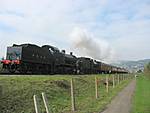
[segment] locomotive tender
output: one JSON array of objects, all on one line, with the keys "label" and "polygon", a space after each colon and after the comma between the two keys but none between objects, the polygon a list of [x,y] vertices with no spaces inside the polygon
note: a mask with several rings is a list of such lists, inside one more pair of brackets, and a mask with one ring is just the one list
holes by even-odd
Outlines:
[{"label": "locomotive tender", "polygon": [[71,51],[70,54],[66,54],[65,51],[65,50],[60,51],[58,48],[48,45],[44,45],[41,47],[38,46],[33,44],[23,44],[19,45],[13,44],[13,46],[9,47],[7,47],[7,52],[6,59],[1,61],[2,65],[3,63],[3,68],[8,70],[10,73],[14,73],[17,72],[22,73],[45,74],[89,74],[108,73],[128,73],[128,71],[123,68],[118,67],[106,64],[96,60],[90,59],[92,58],[81,57],[77,58],[76,55],[75,57]]}]

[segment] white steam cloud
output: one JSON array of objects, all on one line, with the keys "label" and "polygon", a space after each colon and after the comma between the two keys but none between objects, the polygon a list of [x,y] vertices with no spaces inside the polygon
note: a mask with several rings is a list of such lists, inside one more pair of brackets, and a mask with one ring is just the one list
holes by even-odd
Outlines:
[{"label": "white steam cloud", "polygon": [[81,56],[85,56],[102,61],[108,62],[112,62],[112,61],[114,57],[114,52],[112,48],[110,47],[109,43],[102,39],[96,38],[90,33],[85,29],[78,28],[74,28],[70,35],[72,44],[72,47],[77,54]]}]

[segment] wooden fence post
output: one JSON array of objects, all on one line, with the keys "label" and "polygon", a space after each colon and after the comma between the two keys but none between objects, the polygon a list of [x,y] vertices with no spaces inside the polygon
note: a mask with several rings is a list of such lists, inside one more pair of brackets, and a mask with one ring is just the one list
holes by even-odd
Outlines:
[{"label": "wooden fence post", "polygon": [[95,77],[95,94],[96,100],[98,97],[98,83],[96,75]]},{"label": "wooden fence post", "polygon": [[37,102],[36,97],[36,95],[33,96],[34,101],[35,111],[35,113],[39,113],[38,110]]},{"label": "wooden fence post", "polygon": [[73,78],[71,80],[71,101],[72,107],[72,111],[75,111],[75,102],[74,91]]},{"label": "wooden fence post", "polygon": [[108,76],[106,74],[106,90],[107,94],[109,91],[109,87]]},{"label": "wooden fence post", "polygon": [[126,75],[124,75],[124,80],[126,80]]},{"label": "wooden fence post", "polygon": [[119,80],[120,78],[118,73],[118,75],[118,83],[119,85]]},{"label": "wooden fence post", "polygon": [[115,88],[115,79],[113,74],[113,88]]},{"label": "wooden fence post", "polygon": [[44,104],[46,111],[46,113],[49,113],[49,111],[47,103],[47,99],[44,93],[42,91],[42,96]]}]

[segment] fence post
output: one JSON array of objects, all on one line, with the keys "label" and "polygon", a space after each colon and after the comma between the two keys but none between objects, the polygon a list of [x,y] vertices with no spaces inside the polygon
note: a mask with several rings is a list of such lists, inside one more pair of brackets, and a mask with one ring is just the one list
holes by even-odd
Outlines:
[{"label": "fence post", "polygon": [[72,111],[75,111],[75,102],[74,91],[73,78],[71,78],[71,101],[72,107]]},{"label": "fence post", "polygon": [[39,113],[38,110],[37,102],[36,97],[36,95],[33,96],[34,101],[35,111],[35,113]]},{"label": "fence post", "polygon": [[119,73],[118,75],[118,85],[119,83]]},{"label": "fence post", "polygon": [[106,90],[107,94],[109,90],[108,88],[109,84],[108,80],[108,76],[106,74]]},{"label": "fence post", "polygon": [[113,88],[115,88],[115,79],[113,74]]},{"label": "fence post", "polygon": [[124,80],[126,80],[126,75],[124,73]]},{"label": "fence post", "polygon": [[44,93],[42,91],[42,96],[44,104],[46,111],[46,113],[49,113],[49,110],[47,104],[47,99]]},{"label": "fence post", "polygon": [[98,83],[96,75],[95,77],[95,94],[96,100],[98,97]]}]

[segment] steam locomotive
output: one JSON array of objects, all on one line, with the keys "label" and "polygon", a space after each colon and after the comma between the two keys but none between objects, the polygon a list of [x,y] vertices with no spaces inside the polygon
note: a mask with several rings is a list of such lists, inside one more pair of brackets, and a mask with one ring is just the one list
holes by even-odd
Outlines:
[{"label": "steam locomotive", "polygon": [[16,73],[14,72],[25,74],[25,73],[42,74],[89,74],[108,73],[128,73],[128,71],[123,68],[118,67],[106,64],[96,60],[90,58],[82,57],[76,57],[71,51],[69,55],[65,53],[65,50],[60,51],[59,49],[53,46],[47,45],[39,46],[32,44],[23,44],[19,45],[13,44],[13,46],[9,47],[7,47],[7,52],[6,59],[1,61],[1,62],[3,65],[3,69],[7,69],[10,73]]}]

